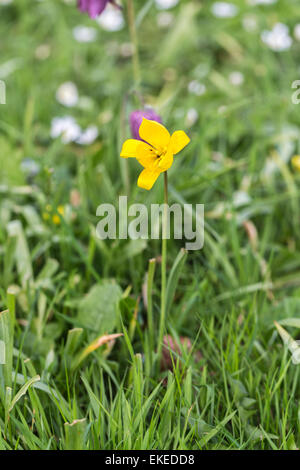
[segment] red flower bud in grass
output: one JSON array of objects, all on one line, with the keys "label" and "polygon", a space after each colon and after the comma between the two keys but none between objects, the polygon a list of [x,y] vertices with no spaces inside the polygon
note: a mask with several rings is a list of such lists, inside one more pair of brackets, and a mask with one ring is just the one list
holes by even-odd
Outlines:
[{"label": "red flower bud in grass", "polygon": [[[163,338],[163,344],[161,364],[161,370],[173,370],[173,361],[175,365],[178,358],[182,358],[182,352],[184,348],[188,354],[190,353],[192,348],[192,343],[189,337],[179,337],[179,343],[170,335],[165,335]],[[201,355],[199,356],[197,351],[196,356],[196,361],[200,359]]]},{"label": "red flower bud in grass", "polygon": [[161,117],[156,113],[153,109],[149,108],[150,109],[138,110],[133,111],[130,115],[130,125],[132,136],[135,139],[142,140],[140,137],[139,133],[139,129],[142,122],[143,118],[161,123],[162,123]]}]

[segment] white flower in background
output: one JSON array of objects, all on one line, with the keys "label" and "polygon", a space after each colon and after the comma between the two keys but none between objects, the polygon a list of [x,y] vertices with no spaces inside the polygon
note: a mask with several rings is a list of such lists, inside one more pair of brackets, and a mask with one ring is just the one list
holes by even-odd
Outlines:
[{"label": "white flower in background", "polygon": [[74,142],[80,145],[88,145],[94,142],[98,136],[98,130],[96,126],[92,125],[83,130],[81,128],[76,121],[72,116],[65,116],[61,117],[56,117],[52,119],[51,125],[51,129],[50,134],[52,138],[56,138],[61,137],[63,143],[67,144],[71,142]]},{"label": "white flower in background", "polygon": [[212,5],[211,10],[214,16],[221,18],[230,18],[236,16],[238,12],[238,8],[233,4],[225,2],[216,2]]},{"label": "white flower in background", "polygon": [[195,108],[191,108],[187,111],[186,118],[186,125],[189,127],[193,126],[197,121],[198,119],[198,113],[196,109]]},{"label": "white flower in background", "polygon": [[179,0],[155,0],[156,5],[158,9],[164,10],[165,9],[169,9],[177,5]]},{"label": "white flower in background", "polygon": [[174,16],[172,13],[168,12],[162,12],[157,15],[157,23],[158,27],[162,28],[166,28],[170,26],[173,22],[174,18]]},{"label": "white flower in background", "polygon": [[201,83],[196,80],[192,80],[188,85],[188,91],[198,96],[199,96],[203,95],[206,91],[206,89],[205,85]]},{"label": "white flower in background", "polygon": [[80,137],[81,129],[74,118],[70,116],[65,116],[63,117],[56,117],[52,119],[51,126],[51,130],[50,134],[52,138],[56,138],[61,137],[64,144],[76,141]]},{"label": "white flower in background", "polygon": [[0,6],[3,5],[7,5],[11,4],[13,0],[0,0]]},{"label": "white flower in background", "polygon": [[30,158],[26,158],[22,160],[21,165],[21,170],[28,176],[33,177],[37,175],[40,171],[40,165],[32,159]]},{"label": "white flower in background", "polygon": [[91,144],[97,139],[98,135],[99,135],[97,126],[93,125],[91,125],[85,130],[81,132],[81,133],[77,140],[76,138],[76,143],[80,144],[81,145],[87,145]]},{"label": "white flower in background", "polygon": [[276,0],[249,0],[249,4],[254,6],[257,5],[263,4],[268,5],[274,4],[278,1]]},{"label": "white flower in background", "polygon": [[237,86],[239,86],[243,84],[244,80],[244,76],[241,72],[237,71],[234,71],[230,73],[229,77],[229,81],[232,85]]},{"label": "white flower in background", "polygon": [[261,37],[262,41],[271,49],[274,51],[282,51],[286,50],[290,48],[292,44],[292,39],[289,34],[289,28],[284,24],[280,23],[276,23],[271,31],[266,30],[262,32]]},{"label": "white flower in background", "polygon": [[67,107],[71,107],[75,106],[78,102],[79,97],[78,95],[78,91],[76,85],[72,82],[66,82],[59,86],[59,87],[56,93],[56,98],[59,103]]},{"label": "white flower in background", "polygon": [[297,24],[296,25],[294,29],[294,36],[297,41],[300,41],[300,25],[299,23]]},{"label": "white flower in background", "polygon": [[73,36],[76,41],[83,43],[87,43],[95,41],[95,40],[97,36],[97,30],[94,28],[81,25],[79,25],[73,28]]},{"label": "white flower in background", "polygon": [[256,31],[258,27],[257,20],[255,15],[252,15],[248,14],[250,15],[245,15],[242,20],[242,24],[244,28],[247,32],[251,32]]},{"label": "white flower in background", "polygon": [[99,25],[105,30],[108,31],[113,32],[121,30],[124,26],[124,19],[123,15],[121,11],[115,7],[109,4],[108,4],[105,9],[102,13],[96,20]]}]

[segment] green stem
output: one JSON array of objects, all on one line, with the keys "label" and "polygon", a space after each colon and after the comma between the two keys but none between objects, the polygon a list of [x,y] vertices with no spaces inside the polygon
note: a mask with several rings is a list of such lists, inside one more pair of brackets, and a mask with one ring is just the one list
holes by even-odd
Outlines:
[{"label": "green stem", "polygon": [[155,267],[156,259],[154,258],[149,260],[147,279],[147,307],[148,323],[149,341],[150,353],[151,355],[154,350],[154,337],[155,337],[153,321],[153,313],[152,296],[153,280],[155,271]]},{"label": "green stem", "polygon": [[168,206],[168,183],[167,170],[164,173],[164,206],[162,224],[162,247],[161,270],[161,302],[160,323],[159,327],[158,348],[158,353],[157,357],[158,361],[158,365],[160,364],[161,354],[162,354],[163,338],[165,326],[166,306],[166,275],[167,253],[167,241],[166,234],[167,236]]},{"label": "green stem", "polygon": [[[128,159],[120,158],[120,165],[122,181],[125,194],[128,196],[130,195],[130,181],[129,164]],[[120,118],[120,132],[121,142],[124,142],[126,138],[126,106],[128,98],[128,97],[127,93],[123,101],[121,109]]]},{"label": "green stem", "polygon": [[135,23],[135,19],[134,4],[133,0],[127,0],[127,4],[128,20],[130,35],[131,41],[133,48],[133,53],[132,57],[135,88],[138,90],[140,83],[140,68],[139,64],[138,43]]}]

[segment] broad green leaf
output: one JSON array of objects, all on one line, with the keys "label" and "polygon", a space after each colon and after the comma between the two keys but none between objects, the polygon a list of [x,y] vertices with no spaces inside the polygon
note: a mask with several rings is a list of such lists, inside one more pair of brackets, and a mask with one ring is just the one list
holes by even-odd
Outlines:
[{"label": "broad green leaf", "polygon": [[118,312],[118,305],[122,295],[122,291],[118,284],[112,281],[106,279],[102,284],[94,285],[84,299],[80,302],[78,316],[78,320],[81,325],[96,332],[100,335],[110,333],[115,329]]},{"label": "broad green leaf", "polygon": [[87,424],[86,418],[80,419],[75,420],[71,423],[65,423],[65,433],[66,437],[65,442],[65,446],[66,450],[83,450],[85,446],[84,443],[85,432]]}]

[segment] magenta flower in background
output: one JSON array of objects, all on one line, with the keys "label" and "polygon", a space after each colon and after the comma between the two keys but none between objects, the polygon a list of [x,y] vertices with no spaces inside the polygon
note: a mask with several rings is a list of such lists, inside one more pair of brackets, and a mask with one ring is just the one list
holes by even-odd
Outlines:
[{"label": "magenta flower in background", "polygon": [[113,3],[113,1],[109,0],[78,0],[78,7],[82,13],[83,12],[88,13],[91,18],[93,19],[100,15],[102,13],[106,6],[109,2]]},{"label": "magenta flower in background", "polygon": [[139,135],[139,129],[143,119],[144,118],[155,121],[161,123],[162,123],[161,117],[152,109],[150,108],[148,109],[140,110],[136,110],[132,112],[131,112],[129,120],[130,120],[130,125],[132,136],[135,139],[142,140]]}]

